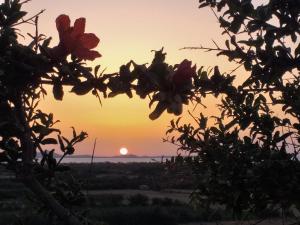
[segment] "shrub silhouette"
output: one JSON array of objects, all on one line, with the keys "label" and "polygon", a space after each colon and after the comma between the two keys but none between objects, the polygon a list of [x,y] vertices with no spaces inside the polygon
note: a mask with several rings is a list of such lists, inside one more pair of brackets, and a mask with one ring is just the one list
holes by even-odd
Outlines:
[{"label": "shrub silhouette", "polygon": [[[280,1],[272,0],[256,7],[252,1],[200,0],[200,8],[205,7],[211,8],[219,22],[226,40],[222,48],[214,41],[215,47],[188,47],[184,49],[197,49],[217,52],[217,56],[225,56],[230,61],[237,63],[237,68],[229,73],[221,73],[217,65],[213,70],[205,71],[202,67],[198,72],[198,76],[194,78],[193,92],[198,98],[200,105],[202,99],[209,95],[220,97],[221,101],[217,106],[220,110],[219,114],[209,118],[200,113],[199,117],[192,114],[195,124],[180,124],[179,119],[171,121],[171,125],[167,133],[175,133],[165,141],[179,144],[179,150],[186,151],[195,157],[178,157],[177,164],[183,165],[187,164],[193,167],[193,171],[198,176],[197,189],[193,196],[194,203],[209,207],[217,204],[225,206],[231,210],[234,218],[244,219],[252,213],[262,216],[266,212],[282,210],[283,215],[290,209],[296,212],[299,205],[299,184],[300,178],[299,149],[300,119],[299,108],[299,69],[300,49],[299,40],[299,22],[300,2],[284,0]],[[210,118],[215,121],[215,125],[208,126]],[[174,165],[174,160],[169,162],[170,166]]]}]

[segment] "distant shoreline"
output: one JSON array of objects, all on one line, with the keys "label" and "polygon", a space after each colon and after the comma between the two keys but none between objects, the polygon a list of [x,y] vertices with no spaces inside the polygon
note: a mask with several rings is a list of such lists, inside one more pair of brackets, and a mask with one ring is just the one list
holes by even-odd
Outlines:
[{"label": "distant shoreline", "polygon": [[[94,158],[168,158],[173,157],[175,156],[94,156]],[[66,156],[66,158],[90,158],[93,156],[85,155],[75,155],[71,156]]]},{"label": "distant shoreline", "polygon": [[[163,155],[157,156],[158,155],[152,156],[143,156],[129,154],[127,155],[106,156],[94,156],[93,158],[167,158],[176,157],[174,156],[167,155]],[[92,156],[93,155],[68,155],[64,157],[67,158],[92,158]],[[60,154],[54,153],[54,157],[57,158],[59,158],[63,156]],[[38,152],[36,158],[42,158],[42,155],[39,153]]]},{"label": "distant shoreline", "polygon": [[[92,160],[94,164],[95,163],[107,162],[116,163],[141,163],[146,162],[163,162],[169,160],[175,156],[139,156],[135,155],[117,156],[95,156],[93,157],[89,155],[72,155],[70,156],[65,156],[62,162],[65,163],[91,163]],[[57,160],[61,159],[62,155],[54,153],[53,157]],[[42,155],[41,154],[37,154],[36,158],[40,160],[42,159]]]}]

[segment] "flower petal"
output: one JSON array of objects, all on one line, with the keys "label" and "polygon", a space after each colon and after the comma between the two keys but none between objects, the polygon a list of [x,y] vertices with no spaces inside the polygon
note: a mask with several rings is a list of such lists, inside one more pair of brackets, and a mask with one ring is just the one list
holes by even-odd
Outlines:
[{"label": "flower petal", "polygon": [[95,34],[91,33],[87,33],[83,34],[80,38],[80,42],[82,46],[83,47],[89,49],[95,48],[98,44],[100,41],[99,39]]},{"label": "flower petal", "polygon": [[76,19],[76,20],[74,24],[74,27],[72,33],[72,35],[76,36],[83,35],[85,30],[85,26],[86,20],[85,18],[80,18]]},{"label": "flower petal", "polygon": [[92,61],[96,58],[101,57],[101,54],[100,53],[96,51],[92,51],[88,49],[84,48],[79,48],[75,50],[71,53],[75,56],[80,59],[87,60],[92,60]]},{"label": "flower petal", "polygon": [[76,39],[74,39],[72,35],[68,33],[65,33],[62,37],[60,43],[60,44],[66,49],[64,50],[70,53],[75,49],[77,48],[78,42]]},{"label": "flower petal", "polygon": [[177,70],[174,72],[173,77],[173,82],[174,82],[176,86],[180,86],[185,83],[189,82],[192,78],[192,77],[196,75],[196,66],[195,64],[192,68],[192,62],[186,59],[181,62],[181,63],[176,66]]},{"label": "flower petal", "polygon": [[186,59],[185,60],[184,59],[178,67],[178,70],[184,70],[188,68],[191,68],[192,64],[192,62]]},{"label": "flower petal", "polygon": [[65,32],[70,28],[70,20],[69,16],[63,14],[59,16],[56,19],[56,26],[59,33],[61,35]]}]

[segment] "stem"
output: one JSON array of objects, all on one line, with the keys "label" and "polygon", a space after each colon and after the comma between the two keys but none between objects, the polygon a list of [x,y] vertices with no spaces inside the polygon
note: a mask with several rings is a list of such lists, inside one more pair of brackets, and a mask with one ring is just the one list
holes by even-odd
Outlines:
[{"label": "stem", "polygon": [[57,163],[57,166],[59,166],[61,162],[67,154],[65,153],[64,153]]},{"label": "stem", "polygon": [[89,187],[88,188],[89,180],[90,177],[91,179],[92,173],[92,169],[93,163],[95,152],[95,150],[97,142],[97,137],[94,141],[93,149],[92,154],[90,165],[89,170],[89,179],[88,177],[87,182],[86,194],[88,195]]},{"label": "stem", "polygon": [[22,152],[22,156],[23,162],[26,168],[25,169],[24,173],[31,173],[30,168],[33,160],[34,150],[34,145],[31,139],[31,132],[28,121],[27,122],[26,116],[25,107],[24,107],[21,94],[18,93],[16,97],[14,102],[17,116],[21,125],[23,128],[23,132],[21,132],[20,137],[21,146],[23,151]]}]

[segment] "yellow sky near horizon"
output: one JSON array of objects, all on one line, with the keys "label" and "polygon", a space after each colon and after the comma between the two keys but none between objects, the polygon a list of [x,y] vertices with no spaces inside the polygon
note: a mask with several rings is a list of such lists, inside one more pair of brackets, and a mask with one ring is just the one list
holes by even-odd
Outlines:
[{"label": "yellow sky near horizon", "polygon": [[[79,17],[85,17],[87,21],[86,32],[95,33],[101,40],[97,50],[104,56],[89,65],[101,64],[102,69],[106,68],[106,72],[116,72],[121,65],[133,60],[140,64],[151,62],[153,55],[152,50],[157,50],[164,46],[167,56],[167,62],[174,64],[178,63],[185,59],[191,60],[199,66],[210,67],[218,64],[224,72],[234,68],[233,64],[229,65],[224,58],[216,58],[215,53],[205,53],[200,51],[184,50],[178,50],[186,46],[213,46],[212,38],[222,46],[224,42],[216,19],[209,9],[198,9],[198,0],[154,0],[150,2],[145,0],[125,0],[121,1],[113,0],[87,0],[83,1],[77,0],[33,0],[24,7],[32,15],[42,9],[46,10],[39,20],[39,31],[45,35],[53,37],[52,46],[57,45],[58,37],[55,25],[55,18],[62,13],[70,16],[72,23]],[[48,112],[54,112],[55,118],[63,121],[58,125],[67,136],[71,134],[71,126],[89,133],[89,139],[78,146],[77,154],[87,154],[91,153],[94,139],[97,138],[96,155],[108,156],[113,155],[118,155],[120,147],[127,147],[130,154],[143,155],[169,155],[176,154],[176,146],[161,142],[170,120],[175,117],[164,113],[157,121],[151,121],[148,116],[152,109],[148,108],[149,99],[141,100],[137,97],[130,99],[124,95],[109,99],[102,99],[102,107],[96,98],[90,94],[82,97],[69,94],[66,88],[63,102],[53,100],[51,92],[41,104],[42,109]],[[211,114],[216,113],[215,107],[211,107],[205,111]],[[23,33],[32,32],[32,27],[25,26]],[[208,102],[210,106],[215,102]],[[189,117],[185,113],[183,117]]]}]

